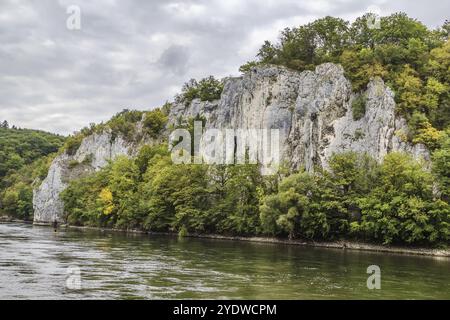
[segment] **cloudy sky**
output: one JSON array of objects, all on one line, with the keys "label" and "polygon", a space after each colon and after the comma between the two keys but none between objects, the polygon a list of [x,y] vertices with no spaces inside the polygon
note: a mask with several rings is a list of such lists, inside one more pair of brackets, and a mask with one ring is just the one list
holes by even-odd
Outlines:
[{"label": "cloudy sky", "polygon": [[[383,15],[402,10],[433,28],[442,24],[450,11],[450,1],[437,1],[329,0],[191,0],[187,1],[139,0],[0,0],[0,120],[6,119],[12,124],[22,127],[34,128],[66,134],[94,122],[104,121],[123,108],[151,109],[173,98],[183,83],[190,78],[199,78],[212,74],[218,77],[238,75],[238,67],[244,62],[253,58],[264,40],[277,40],[280,29],[302,24],[327,15],[338,16],[351,21],[372,6],[377,6]],[[73,4],[81,9],[81,30],[70,30],[67,26],[67,19],[73,17],[67,10]]]}]

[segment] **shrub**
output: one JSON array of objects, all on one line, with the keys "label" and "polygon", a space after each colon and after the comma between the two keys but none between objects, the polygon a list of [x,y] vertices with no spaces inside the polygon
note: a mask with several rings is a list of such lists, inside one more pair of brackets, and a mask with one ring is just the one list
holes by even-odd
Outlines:
[{"label": "shrub", "polygon": [[176,96],[176,102],[181,103],[188,105],[195,99],[199,99],[202,101],[212,101],[220,98],[221,94],[223,90],[223,83],[212,76],[203,79],[198,82],[194,79],[192,79],[183,85],[182,92],[180,95]]},{"label": "shrub", "polygon": [[76,134],[72,136],[71,136],[67,139],[65,144],[63,148],[67,154],[72,156],[73,155],[75,154],[81,145],[82,142],[84,138],[84,135],[80,134]]},{"label": "shrub", "polygon": [[111,120],[106,123],[111,128],[112,132],[112,137],[114,140],[117,136],[121,135],[125,140],[130,141],[132,140],[136,132],[136,123],[141,121],[144,113],[141,111],[124,109],[124,110],[114,116]]},{"label": "shrub", "polygon": [[166,123],[167,125],[168,118],[162,111],[162,110],[158,108],[152,111],[146,113],[144,120],[144,128],[147,134],[148,134],[153,138],[157,138],[158,136],[165,127]]},{"label": "shrub", "polygon": [[360,119],[365,115],[366,105],[366,96],[363,94],[361,94],[354,98],[352,102],[352,108],[353,118],[355,121]]}]

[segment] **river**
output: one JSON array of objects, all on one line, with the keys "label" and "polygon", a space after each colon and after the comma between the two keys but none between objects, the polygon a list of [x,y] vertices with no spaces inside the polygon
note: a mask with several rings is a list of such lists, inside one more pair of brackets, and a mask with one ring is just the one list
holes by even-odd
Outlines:
[{"label": "river", "polygon": [[[172,237],[168,236],[129,235],[97,231],[61,230],[54,232],[51,228],[20,224],[0,224],[0,299],[450,299],[450,258],[444,258],[413,256],[261,243]],[[381,289],[367,289],[367,267],[371,265],[378,265],[381,271]]]}]

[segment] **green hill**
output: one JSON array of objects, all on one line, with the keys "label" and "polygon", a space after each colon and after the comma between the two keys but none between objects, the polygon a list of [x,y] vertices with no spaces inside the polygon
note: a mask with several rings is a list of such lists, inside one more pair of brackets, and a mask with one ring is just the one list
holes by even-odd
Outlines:
[{"label": "green hill", "polygon": [[21,218],[28,218],[32,213],[32,184],[36,178],[45,177],[47,171],[53,155],[65,143],[65,137],[43,131],[27,129],[22,129],[14,127],[10,128],[7,122],[3,121],[0,127],[0,214],[13,214]]}]

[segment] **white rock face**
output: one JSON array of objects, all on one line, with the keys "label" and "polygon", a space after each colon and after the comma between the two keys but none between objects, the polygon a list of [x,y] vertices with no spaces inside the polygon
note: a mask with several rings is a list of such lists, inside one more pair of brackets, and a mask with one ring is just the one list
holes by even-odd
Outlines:
[{"label": "white rock face", "polygon": [[370,81],[366,94],[367,100],[365,115],[357,121],[353,120],[351,102],[355,97],[352,91],[350,82],[344,77],[344,70],[338,65],[328,63],[317,66],[315,71],[297,72],[274,66],[256,68],[242,77],[227,79],[220,100],[212,102],[193,101],[190,105],[178,104],[171,109],[170,122],[175,125],[180,117],[185,118],[200,115],[206,118],[206,128],[261,129],[281,129],[280,145],[282,158],[294,168],[304,167],[311,172],[315,165],[327,167],[327,161],[333,153],[348,151],[366,152],[376,159],[381,160],[390,151],[403,151],[411,153],[417,158],[429,158],[428,150],[422,145],[412,145],[402,142],[396,134],[400,130],[407,132],[405,120],[395,117],[395,103],[393,93],[380,78]]},{"label": "white rock face", "polygon": [[[292,168],[304,167],[311,172],[315,166],[327,167],[327,162],[332,154],[347,151],[366,152],[379,161],[390,151],[403,151],[411,153],[414,157],[429,159],[428,151],[421,145],[412,145],[401,141],[395,133],[400,130],[407,132],[405,120],[395,116],[395,104],[392,91],[386,87],[381,79],[375,79],[370,82],[366,93],[367,99],[365,115],[357,121],[353,120],[351,102],[355,97],[351,89],[351,84],[345,77],[341,66],[328,63],[318,66],[314,71],[296,72],[280,67],[271,66],[255,68],[242,77],[226,79],[224,89],[220,100],[209,102],[193,101],[190,105],[176,104],[172,107],[168,125],[177,124],[179,120],[199,115],[206,117],[206,128],[228,129],[280,129],[280,144],[282,159],[288,162]],[[56,220],[61,221],[63,214],[63,204],[59,197],[60,193],[66,188],[69,181],[98,170],[106,165],[109,160],[121,155],[132,155],[142,143],[134,146],[117,137],[113,142],[110,132],[86,137],[75,155],[62,154],[54,160],[47,177],[34,192],[34,222],[39,223],[48,223]],[[74,167],[70,165],[74,160],[82,164]]]},{"label": "white rock face", "polygon": [[108,161],[113,159],[120,155],[128,155],[134,150],[131,144],[118,137],[113,140],[111,133],[106,131],[100,134],[94,134],[84,139],[79,148],[73,156],[64,153],[56,157],[51,165],[47,176],[38,188],[34,190],[33,202],[34,212],[34,222],[46,224],[53,222],[55,220],[62,223],[63,209],[63,203],[60,198],[60,194],[67,186],[70,181],[84,176],[98,170],[107,165]]}]

